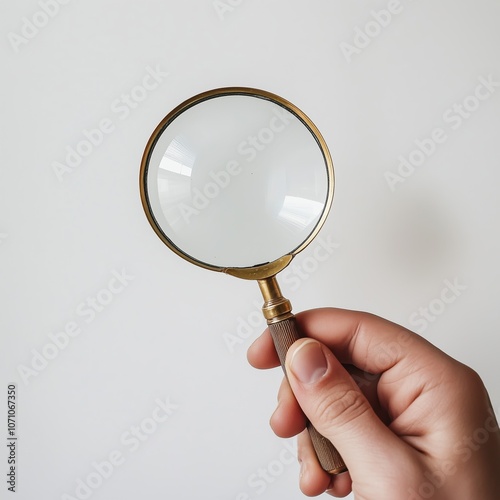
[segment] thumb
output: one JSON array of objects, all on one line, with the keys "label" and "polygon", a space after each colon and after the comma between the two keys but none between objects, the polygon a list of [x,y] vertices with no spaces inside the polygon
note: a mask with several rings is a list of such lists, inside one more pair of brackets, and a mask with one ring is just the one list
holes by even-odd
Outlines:
[{"label": "thumb", "polygon": [[296,341],[288,351],[286,359],[286,370],[290,386],[300,406],[314,427],[336,447],[343,458],[353,478],[363,476],[376,470],[380,471],[383,464],[390,465],[399,454],[404,455],[404,444],[378,417],[361,391],[345,369],[328,348],[316,340],[306,338]]}]

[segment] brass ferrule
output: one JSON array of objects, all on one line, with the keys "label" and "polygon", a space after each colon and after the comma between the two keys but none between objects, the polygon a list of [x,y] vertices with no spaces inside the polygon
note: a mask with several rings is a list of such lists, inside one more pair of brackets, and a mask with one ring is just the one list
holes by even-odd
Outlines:
[{"label": "brass ferrule", "polygon": [[269,324],[281,321],[288,318],[293,317],[291,304],[289,300],[282,296],[281,291],[275,276],[270,277],[262,280],[257,280],[264,299],[264,304],[262,308],[264,316]]}]

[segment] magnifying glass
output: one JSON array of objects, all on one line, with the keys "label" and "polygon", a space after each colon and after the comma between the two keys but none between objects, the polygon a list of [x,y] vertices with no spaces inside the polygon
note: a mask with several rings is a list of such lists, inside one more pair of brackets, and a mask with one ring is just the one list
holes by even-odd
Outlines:
[{"label": "magnifying glass", "polygon": [[[318,129],[306,115],[295,106],[281,97],[265,91],[240,87],[214,89],[197,95],[180,104],[161,121],[148,141],[141,164],[140,185],[142,203],[148,219],[155,232],[168,247],[187,261],[207,269],[225,273],[239,278],[257,280],[264,299],[263,311],[283,369],[287,349],[303,335],[298,330],[290,302],[282,296],[276,277],[317,234],[325,221],[333,199],[334,180],[332,160],[326,144]],[[309,424],[308,429],[320,463],[325,471],[336,474],[346,471],[345,464],[333,445]]]}]

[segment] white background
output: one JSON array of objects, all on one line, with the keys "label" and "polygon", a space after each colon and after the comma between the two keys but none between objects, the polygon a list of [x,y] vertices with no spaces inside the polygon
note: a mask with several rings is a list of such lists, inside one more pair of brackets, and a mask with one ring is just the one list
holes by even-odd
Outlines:
[{"label": "white background", "polygon": [[[306,279],[289,270],[281,284],[297,311],[323,305],[368,310],[414,329],[455,357],[475,368],[488,386],[494,407],[500,409],[499,356],[499,165],[500,91],[499,87],[459,124],[447,110],[473,95],[481,77],[500,82],[500,4],[494,0],[462,1],[403,0],[384,28],[369,23],[370,43],[347,58],[343,51],[374,17],[372,13],[398,3],[275,0],[227,1],[227,10],[210,0],[125,2],[116,0],[72,0],[21,43],[23,25],[42,10],[36,0],[3,4],[0,18],[2,74],[2,112],[0,185],[1,421],[5,427],[7,383],[18,384],[18,498],[44,500],[76,497],[77,481],[94,472],[92,462],[102,462],[118,452],[123,462],[88,496],[93,499],[234,499],[303,498],[297,486],[298,467],[268,426],[281,371],[259,372],[247,365],[246,349],[264,327],[255,310],[261,301],[257,285],[193,267],[169,251],[151,230],[141,206],[137,181],[141,156],[153,128],[173,107],[197,92],[223,86],[254,86],[282,95],[307,113],[323,133],[333,155],[337,182],[333,210],[319,237],[339,244],[325,262],[312,261],[316,241],[296,261]],[[397,171],[399,155],[406,157],[438,127],[447,137],[425,161],[391,190],[384,174]],[[114,127],[81,163],[58,179],[53,167],[106,117]],[[72,320],[82,331],[35,375],[21,377],[20,366],[32,368],[32,357]],[[134,452],[124,441],[132,427],[150,420],[160,397],[178,407]],[[106,288],[114,270],[134,277],[93,320],[81,314],[83,303]],[[141,83],[149,67],[169,74],[130,113],[117,112],[115,101]],[[447,279],[465,287],[451,304],[438,303]],[[438,314],[426,325],[414,315],[431,303]],[[6,469],[7,449],[3,440],[0,457],[2,478]],[[272,482],[256,479],[259,469],[265,469]],[[228,334],[240,340],[229,350]],[[2,479],[1,498],[7,497],[7,486]]]}]

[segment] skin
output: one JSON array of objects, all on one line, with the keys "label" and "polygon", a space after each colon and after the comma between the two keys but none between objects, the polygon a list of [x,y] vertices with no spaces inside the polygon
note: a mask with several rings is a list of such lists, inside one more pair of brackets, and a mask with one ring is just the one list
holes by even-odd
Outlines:
[{"label": "skin", "polygon": [[[435,500],[498,500],[500,493],[500,433],[485,386],[476,372],[447,355],[418,335],[384,319],[365,313],[329,308],[307,311],[297,315],[298,327],[308,336],[295,342],[287,353],[286,368],[288,379],[284,379],[278,394],[278,405],[270,421],[272,429],[280,437],[298,436],[298,454],[301,465],[300,488],[307,496],[316,496],[326,491],[334,497],[344,497],[352,491],[357,500],[417,500],[431,498]],[[306,416],[321,434],[335,445],[350,471],[333,477],[323,471],[318,462],[305,429]],[[248,349],[248,360],[255,368],[264,369],[280,366],[268,329]]]}]

